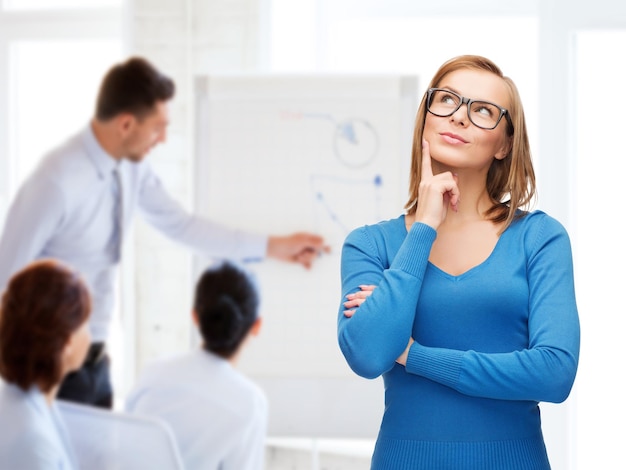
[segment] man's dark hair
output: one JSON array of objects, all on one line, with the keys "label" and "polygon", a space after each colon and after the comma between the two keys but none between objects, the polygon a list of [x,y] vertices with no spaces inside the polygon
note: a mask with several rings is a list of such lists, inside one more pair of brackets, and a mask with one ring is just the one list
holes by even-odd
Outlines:
[{"label": "man's dark hair", "polygon": [[175,84],[171,79],[160,72],[148,61],[140,57],[131,57],[126,61],[112,67],[105,76],[101,84],[97,99],[95,117],[101,121],[107,121],[122,113],[130,113],[139,119],[141,119],[152,112],[157,102],[168,101],[175,95]]}]

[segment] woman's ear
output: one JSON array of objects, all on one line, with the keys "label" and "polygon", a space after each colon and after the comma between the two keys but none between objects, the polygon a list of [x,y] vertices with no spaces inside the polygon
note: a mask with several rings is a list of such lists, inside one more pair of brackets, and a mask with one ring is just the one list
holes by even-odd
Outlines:
[{"label": "woman's ear", "polygon": [[199,318],[197,312],[194,310],[192,310],[192,320],[195,326],[198,327],[199,327],[200,321],[199,323]]},{"label": "woman's ear", "polygon": [[62,351],[63,357],[65,357],[71,355],[73,350],[73,335],[70,335],[63,348],[63,353]]},{"label": "woman's ear", "polygon": [[262,322],[262,321],[261,317],[258,317],[254,322],[250,330],[250,333],[255,336],[256,336],[260,333]]},{"label": "woman's ear", "polygon": [[76,347],[74,339],[74,335],[70,335],[63,348],[61,356],[61,364],[63,376],[64,375],[72,370],[73,370],[73,366]]},{"label": "woman's ear", "polygon": [[495,155],[494,157],[498,160],[502,160],[507,157],[510,153],[512,148],[512,137],[508,136],[504,144],[500,149]]}]

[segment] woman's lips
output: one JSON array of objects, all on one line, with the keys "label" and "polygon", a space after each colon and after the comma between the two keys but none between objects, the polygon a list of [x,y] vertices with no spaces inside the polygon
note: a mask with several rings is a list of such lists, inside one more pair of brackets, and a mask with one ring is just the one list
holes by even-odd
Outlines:
[{"label": "woman's lips", "polygon": [[451,144],[456,145],[469,143],[461,137],[455,134],[445,132],[447,133],[442,133],[440,134],[445,141]]}]

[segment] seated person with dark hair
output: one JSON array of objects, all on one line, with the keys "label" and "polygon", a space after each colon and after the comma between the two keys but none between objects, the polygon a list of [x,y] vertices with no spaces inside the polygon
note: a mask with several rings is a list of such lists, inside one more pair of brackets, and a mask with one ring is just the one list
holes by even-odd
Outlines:
[{"label": "seated person with dark hair", "polygon": [[90,342],[88,323],[91,307],[90,295],[82,279],[76,272],[57,261],[42,260],[32,263],[12,277],[3,295],[0,310],[0,374],[5,381],[0,388],[0,467],[10,469],[74,469],[78,468],[68,434],[55,402],[57,391],[66,374],[79,368],[84,361]]},{"label": "seated person with dark hair", "polygon": [[244,272],[230,264],[223,264],[216,268],[205,271],[196,285],[193,316],[203,338],[202,349],[180,356],[156,362],[146,368],[127,401],[127,410],[133,413],[156,416],[166,421],[174,432],[186,468],[213,470],[250,470],[263,468],[265,441],[267,429],[267,402],[263,390],[235,369],[237,359],[250,336],[258,334],[261,324],[258,314],[259,297],[254,285]]}]

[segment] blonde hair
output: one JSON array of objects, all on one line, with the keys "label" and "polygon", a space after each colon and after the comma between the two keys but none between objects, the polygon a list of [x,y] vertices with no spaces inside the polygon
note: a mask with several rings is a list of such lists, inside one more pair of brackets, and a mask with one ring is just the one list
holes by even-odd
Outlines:
[{"label": "blonde hair", "polygon": [[[510,151],[504,159],[494,159],[488,171],[486,184],[488,194],[492,204],[485,214],[495,223],[504,222],[501,232],[507,228],[516,216],[517,210],[529,210],[536,190],[536,182],[522,103],[517,88],[512,80],[504,75],[499,67],[487,58],[474,55],[464,55],[450,59],[441,66],[432,79],[428,88],[437,87],[449,73],[462,69],[470,69],[490,72],[501,78],[509,91],[510,105],[508,110],[513,126],[507,125],[507,131],[510,141]],[[417,208],[419,184],[421,179],[422,139],[427,111],[425,94],[420,104],[416,117],[413,139],[411,173],[409,187],[409,198],[405,206],[408,214],[414,214]]]}]

